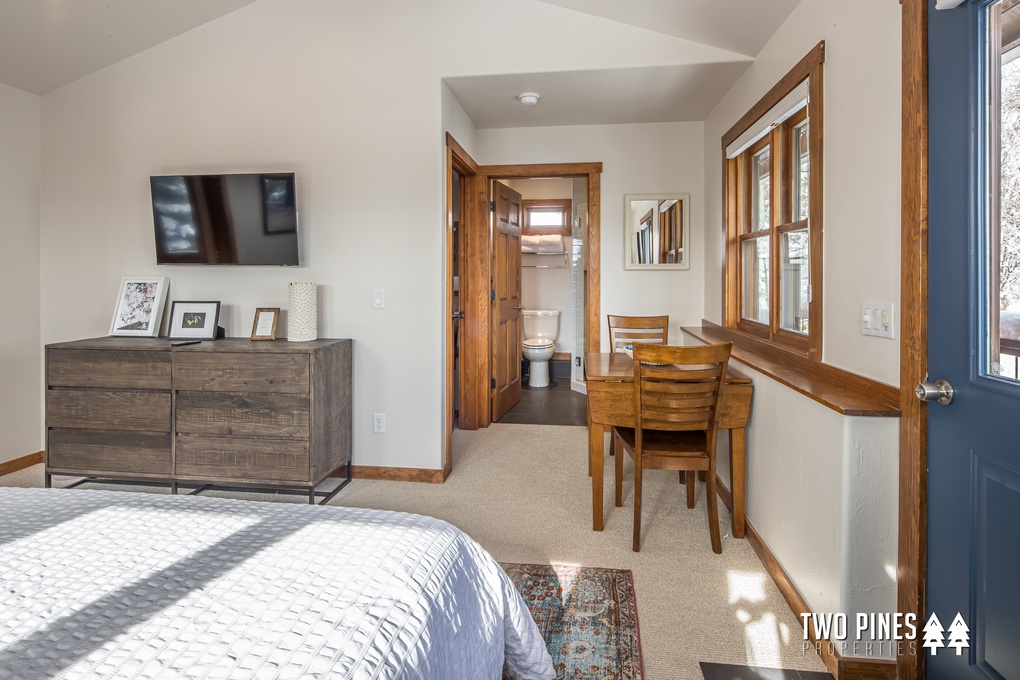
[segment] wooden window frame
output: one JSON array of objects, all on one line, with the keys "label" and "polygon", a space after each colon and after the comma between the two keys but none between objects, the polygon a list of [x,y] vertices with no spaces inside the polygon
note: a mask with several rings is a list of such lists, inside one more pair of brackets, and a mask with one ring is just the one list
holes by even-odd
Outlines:
[{"label": "wooden window frame", "polygon": [[[553,235],[572,236],[572,199],[524,199],[522,203],[523,212],[522,225],[522,233],[528,235]],[[551,228],[531,227],[530,220],[531,209],[549,209],[550,213],[554,209],[562,212],[564,219],[562,228]]]},{"label": "wooden window frame", "polygon": [[[723,318],[725,327],[766,341],[773,345],[817,361],[822,359],[822,313],[823,153],[823,80],[824,42],[820,42],[722,137],[723,191],[726,252],[724,271]],[[770,146],[770,223],[767,231],[770,244],[769,257],[769,324],[743,318],[743,246],[748,239],[762,238],[762,231],[750,232],[751,212],[750,159],[765,146]],[[782,328],[780,302],[782,275],[780,248],[783,235],[806,228],[809,235],[809,275],[808,332],[804,334]],[[808,105],[774,127],[760,140],[733,158],[727,158],[726,148],[806,80],[808,84]],[[794,176],[793,131],[805,118],[809,121],[808,136],[810,163],[808,220],[792,221]]]}]

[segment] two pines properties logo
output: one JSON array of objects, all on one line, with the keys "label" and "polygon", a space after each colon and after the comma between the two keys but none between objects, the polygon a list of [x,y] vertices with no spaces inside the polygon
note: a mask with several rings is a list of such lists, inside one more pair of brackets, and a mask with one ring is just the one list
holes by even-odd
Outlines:
[{"label": "two pines properties logo", "polygon": [[[854,616],[853,639],[849,639],[851,629],[848,617],[843,613],[802,613],[804,651],[814,648],[820,653],[824,644],[829,653],[852,654],[856,655],[917,654],[917,618],[915,614],[887,613],[859,613]],[[957,614],[946,629],[934,611],[921,630],[922,641],[921,647],[928,650],[931,655],[936,655],[941,648],[952,648],[958,656],[970,645],[970,630],[961,614]]]}]

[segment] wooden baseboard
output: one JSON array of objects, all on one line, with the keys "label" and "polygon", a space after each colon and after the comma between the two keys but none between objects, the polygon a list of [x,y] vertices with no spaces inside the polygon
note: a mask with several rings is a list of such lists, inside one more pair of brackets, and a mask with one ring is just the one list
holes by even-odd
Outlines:
[{"label": "wooden baseboard", "polygon": [[30,454],[4,462],[0,462],[0,477],[44,462],[45,456],[44,450]]},{"label": "wooden baseboard", "polygon": [[364,479],[398,481],[431,483],[442,484],[449,473],[443,469],[427,469],[369,466],[352,466],[352,478],[357,479]]},{"label": "wooden baseboard", "polygon": [[[831,675],[837,680],[896,680],[897,668],[895,659],[870,658],[853,656],[847,657],[842,655],[836,645],[827,640],[818,638],[809,629],[810,641]],[[781,566],[751,522],[745,519],[745,537],[763,564],[799,621],[800,615],[812,612],[790,577]],[[733,507],[731,493],[722,483],[721,479],[717,478],[717,492],[731,513]]]}]

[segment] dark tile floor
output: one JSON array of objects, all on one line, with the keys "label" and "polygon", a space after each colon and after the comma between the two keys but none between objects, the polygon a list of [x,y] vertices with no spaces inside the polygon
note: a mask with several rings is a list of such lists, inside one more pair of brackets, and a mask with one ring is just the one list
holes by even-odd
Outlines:
[{"label": "dark tile floor", "polygon": [[554,377],[547,388],[530,388],[525,381],[522,387],[522,400],[507,412],[498,422],[503,423],[563,425],[587,426],[586,415],[587,400],[585,394],[570,390],[570,377]]},{"label": "dark tile floor", "polygon": [[702,674],[706,680],[831,680],[832,676],[827,673],[821,672],[732,665],[701,662]]}]

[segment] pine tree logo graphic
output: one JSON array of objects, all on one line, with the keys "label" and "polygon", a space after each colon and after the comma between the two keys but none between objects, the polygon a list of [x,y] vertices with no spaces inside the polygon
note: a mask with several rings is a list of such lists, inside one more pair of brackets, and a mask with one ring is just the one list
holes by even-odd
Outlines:
[{"label": "pine tree logo graphic", "polygon": [[[947,646],[944,635],[945,630],[934,611],[923,628],[923,647],[928,649],[934,657],[939,649]],[[969,628],[963,619],[962,614],[958,612],[949,627],[948,647],[954,648],[958,657],[964,648],[969,648],[970,636]]]},{"label": "pine tree logo graphic", "polygon": [[923,647],[929,649],[933,656],[937,655],[937,649],[945,646],[943,633],[944,629],[936,614],[933,611],[927,622],[923,628]]},{"label": "pine tree logo graphic", "polygon": [[969,635],[969,629],[960,613],[958,613],[949,627],[949,637],[948,646],[956,649],[956,655],[962,655],[962,650],[969,647],[970,636]]}]

